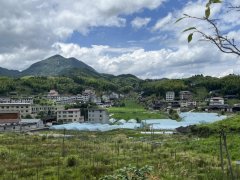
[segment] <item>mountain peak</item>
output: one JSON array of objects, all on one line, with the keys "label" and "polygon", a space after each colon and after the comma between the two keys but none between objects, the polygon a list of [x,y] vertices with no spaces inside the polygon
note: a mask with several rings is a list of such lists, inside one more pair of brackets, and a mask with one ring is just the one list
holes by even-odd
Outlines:
[{"label": "mountain peak", "polygon": [[46,59],[33,64],[27,69],[22,72],[23,75],[27,75],[44,76],[55,76],[62,75],[66,72],[70,72],[68,71],[72,69],[88,72],[93,72],[97,73],[94,69],[81,61],[75,58],[66,58],[60,55],[56,54],[56,55],[50,57]]}]

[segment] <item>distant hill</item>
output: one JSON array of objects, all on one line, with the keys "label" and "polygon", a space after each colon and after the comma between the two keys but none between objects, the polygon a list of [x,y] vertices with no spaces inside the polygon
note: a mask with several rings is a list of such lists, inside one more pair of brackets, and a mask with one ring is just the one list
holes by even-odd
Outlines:
[{"label": "distant hill", "polygon": [[5,68],[0,67],[0,76],[1,76],[16,77],[20,75],[20,72],[16,70],[9,70]]},{"label": "distant hill", "polygon": [[27,76],[31,75],[36,76],[57,76],[64,75],[65,73],[69,73],[72,71],[70,70],[79,71],[90,74],[92,73],[96,73],[98,72],[91,67],[81,61],[74,58],[65,58],[59,55],[55,55],[46,59],[33,64],[28,68],[25,70],[21,72],[21,76]]},{"label": "distant hill", "polygon": [[[44,93],[52,89],[57,89],[60,93],[75,94],[80,93],[84,89],[89,88],[93,88],[100,92],[103,91],[110,91],[121,92],[126,93],[133,90],[138,90],[139,84],[142,80],[133,75],[129,74],[121,75],[117,76],[109,74],[103,74],[98,72],[94,69],[88,65],[74,58],[65,58],[59,55],[55,55],[46,59],[33,64],[28,68],[22,72],[0,68],[0,84],[4,84],[4,86],[0,87],[0,95],[9,93],[11,91],[15,91],[20,94],[25,94],[29,95],[33,94]],[[3,78],[2,76],[8,76]]]}]

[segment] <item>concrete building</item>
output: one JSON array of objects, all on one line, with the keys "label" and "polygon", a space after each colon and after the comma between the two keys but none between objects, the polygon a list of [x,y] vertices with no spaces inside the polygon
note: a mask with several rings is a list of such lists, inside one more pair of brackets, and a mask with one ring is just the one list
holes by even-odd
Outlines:
[{"label": "concrete building", "polygon": [[20,124],[23,125],[27,125],[33,129],[35,128],[35,129],[39,128],[43,128],[44,126],[43,121],[40,119],[21,119]]},{"label": "concrete building", "polygon": [[19,112],[9,112],[3,111],[5,112],[0,112],[0,132],[7,132],[12,131],[14,132],[19,131],[17,132],[24,131],[33,130],[41,128],[45,127],[44,126],[43,122],[39,119],[21,119],[20,114]]},{"label": "concrete building", "polygon": [[109,115],[107,111],[103,109],[89,109],[88,112],[88,122],[93,123],[102,123],[104,124],[109,123]]},{"label": "concrete building", "polygon": [[221,97],[212,97],[209,102],[209,106],[218,105],[224,105],[224,99]]},{"label": "concrete building", "polygon": [[114,92],[112,92],[109,97],[111,100],[119,99],[119,94],[118,94]]},{"label": "concrete building", "polygon": [[179,94],[180,100],[192,100],[192,93],[189,91],[180,91]]},{"label": "concrete building", "polygon": [[175,97],[175,93],[173,91],[169,91],[167,92],[166,93],[166,101],[174,101]]},{"label": "concrete building", "polygon": [[181,109],[182,108],[187,107],[185,108],[192,107],[196,107],[197,106],[197,102],[195,101],[181,101],[180,104]]},{"label": "concrete building", "polygon": [[21,117],[25,117],[27,115],[32,114],[32,105],[29,103],[0,103],[0,111],[11,112],[20,112]]},{"label": "concrete building", "polygon": [[45,106],[37,105],[33,105],[32,108],[32,115],[36,116],[38,114],[41,112],[44,112],[45,114],[56,115],[57,111],[60,110],[64,110],[64,106],[59,105],[55,106]]},{"label": "concrete building", "polygon": [[1,97],[0,99],[0,103],[28,103],[33,104],[33,98],[31,97],[19,98],[15,98]]},{"label": "concrete building", "polygon": [[84,118],[85,117],[81,116],[81,112],[80,109],[69,109],[67,110],[61,110],[57,111],[57,121],[60,122],[66,123],[79,122],[84,122]]},{"label": "concrete building", "polygon": [[47,99],[55,100],[54,101],[60,100],[61,97],[60,96],[58,92],[54,90],[51,90],[48,92]]}]

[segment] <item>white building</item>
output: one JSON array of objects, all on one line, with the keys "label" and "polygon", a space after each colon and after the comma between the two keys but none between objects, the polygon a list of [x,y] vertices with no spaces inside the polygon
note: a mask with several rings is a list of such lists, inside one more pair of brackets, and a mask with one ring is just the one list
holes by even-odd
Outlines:
[{"label": "white building", "polygon": [[109,97],[110,99],[114,100],[115,99],[119,99],[119,94],[118,94],[114,92],[112,92]]},{"label": "white building", "polygon": [[43,128],[44,126],[43,121],[40,119],[21,119],[20,124],[22,125],[26,125],[24,126],[29,125],[29,127],[34,128],[32,129]]},{"label": "white building", "polygon": [[167,92],[166,93],[166,101],[174,101],[175,97],[175,93],[173,91],[169,91]]},{"label": "white building", "polygon": [[107,111],[103,109],[89,109],[88,112],[88,122],[93,123],[102,123],[104,124],[109,123],[109,115]]},{"label": "white building", "polygon": [[15,98],[1,97],[0,99],[0,103],[28,103],[33,104],[33,98],[32,97],[20,98]]},{"label": "white building", "polygon": [[64,106],[59,105],[55,106],[45,106],[37,105],[33,105],[32,108],[32,114],[35,115],[40,114],[38,113],[43,112],[47,114],[57,114],[55,113],[59,110],[64,110]]},{"label": "white building", "polygon": [[85,91],[81,94],[86,95],[95,95],[95,91],[90,89],[88,89],[84,90]]},{"label": "white building", "polygon": [[192,93],[189,91],[180,91],[179,94],[180,100],[191,100],[192,98]]},{"label": "white building", "polygon": [[210,106],[217,105],[224,105],[224,99],[221,97],[212,97],[210,100],[209,104]]},{"label": "white building", "polygon": [[195,101],[181,101],[180,103],[180,107],[184,108],[185,107],[196,107],[197,106],[197,102]]},{"label": "white building", "polygon": [[58,92],[54,90],[50,90],[47,96],[47,99],[50,99],[55,101],[60,100],[61,97]]},{"label": "white building", "polygon": [[21,117],[25,117],[27,115],[32,114],[32,105],[29,103],[0,103],[0,111],[11,112],[20,112]]},{"label": "white building", "polygon": [[57,111],[57,121],[60,122],[66,123],[79,122],[84,122],[84,118],[85,117],[81,116],[81,112],[80,109],[69,109],[67,110],[61,110]]}]

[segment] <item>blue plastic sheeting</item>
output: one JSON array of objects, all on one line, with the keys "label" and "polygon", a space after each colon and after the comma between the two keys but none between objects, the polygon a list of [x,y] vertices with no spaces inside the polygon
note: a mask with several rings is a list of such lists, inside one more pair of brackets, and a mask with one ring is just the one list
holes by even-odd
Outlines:
[{"label": "blue plastic sheeting", "polygon": [[137,123],[133,121],[127,122],[124,120],[118,120],[121,122],[116,122],[116,124],[115,125],[103,124],[80,123],[74,123],[59,125],[52,126],[50,129],[57,129],[55,130],[64,129],[70,130],[87,131],[108,131],[116,129],[136,129],[143,126],[143,124],[146,124],[150,126],[150,128],[158,130],[162,129],[166,129],[173,130],[181,126],[185,126],[203,123],[210,123],[225,119],[227,117],[225,116],[218,116],[218,114],[214,113],[198,113],[189,112],[185,113],[181,113],[180,116],[182,119],[182,121],[178,122],[174,120],[168,119],[151,119],[143,120],[142,123]]}]

